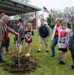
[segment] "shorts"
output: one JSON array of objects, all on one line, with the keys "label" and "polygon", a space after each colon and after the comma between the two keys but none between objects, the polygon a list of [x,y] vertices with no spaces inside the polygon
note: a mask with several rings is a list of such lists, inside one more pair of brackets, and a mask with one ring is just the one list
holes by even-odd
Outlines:
[{"label": "shorts", "polygon": [[40,36],[39,37],[39,44],[42,44],[44,40],[45,45],[46,44],[48,43],[48,39],[49,37],[48,36],[44,38]]},{"label": "shorts", "polygon": [[6,38],[6,42],[4,43],[2,43],[2,47],[4,47],[9,46],[10,40],[9,38]]},{"label": "shorts", "polygon": [[19,41],[19,42],[16,40],[15,44],[18,44],[23,45],[23,41]]},{"label": "shorts", "polygon": [[59,48],[59,51],[66,52],[67,52],[67,48]]},{"label": "shorts", "polygon": [[26,38],[25,37],[25,42],[30,43],[32,42],[32,39],[29,41],[28,42]]},{"label": "shorts", "polygon": [[8,37],[6,40],[6,46],[9,46],[10,40]]},{"label": "shorts", "polygon": [[18,44],[22,45],[24,41],[24,38],[23,38],[18,41],[18,38],[14,38],[14,44]]}]

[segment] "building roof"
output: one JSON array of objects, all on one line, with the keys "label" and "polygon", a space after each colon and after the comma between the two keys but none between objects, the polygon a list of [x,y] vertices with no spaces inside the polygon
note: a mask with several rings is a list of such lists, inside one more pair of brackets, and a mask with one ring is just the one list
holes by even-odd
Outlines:
[{"label": "building roof", "polygon": [[4,13],[11,16],[14,15],[16,15],[26,13],[38,11],[41,11],[42,9],[38,7],[28,4],[25,3],[21,1],[15,0],[0,0],[0,13]]}]

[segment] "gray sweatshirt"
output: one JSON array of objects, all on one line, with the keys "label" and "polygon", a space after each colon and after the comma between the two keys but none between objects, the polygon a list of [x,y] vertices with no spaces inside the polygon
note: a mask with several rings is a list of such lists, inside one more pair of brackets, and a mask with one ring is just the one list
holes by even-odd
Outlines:
[{"label": "gray sweatshirt", "polygon": [[[24,37],[24,29],[23,25],[18,26],[20,27],[15,27],[14,30],[20,34],[20,39],[23,39]],[[16,35],[17,40],[18,38],[18,36]]]}]

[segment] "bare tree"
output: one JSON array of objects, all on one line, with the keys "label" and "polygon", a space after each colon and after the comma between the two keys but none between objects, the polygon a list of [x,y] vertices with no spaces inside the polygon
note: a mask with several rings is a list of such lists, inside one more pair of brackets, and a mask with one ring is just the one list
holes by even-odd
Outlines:
[{"label": "bare tree", "polygon": [[64,10],[64,18],[68,21],[74,20],[74,7],[66,7]]}]

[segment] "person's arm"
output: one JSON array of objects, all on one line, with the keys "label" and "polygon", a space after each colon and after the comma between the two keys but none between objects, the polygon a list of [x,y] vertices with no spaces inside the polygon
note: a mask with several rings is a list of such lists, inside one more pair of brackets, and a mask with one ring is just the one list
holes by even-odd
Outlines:
[{"label": "person's arm", "polygon": [[32,35],[28,40],[30,40],[34,37]]},{"label": "person's arm", "polygon": [[3,36],[2,31],[2,26],[0,22],[0,46],[1,46],[3,37],[2,34]]},{"label": "person's arm", "polygon": [[28,38],[26,34],[27,31],[25,31],[25,37],[28,41]]},{"label": "person's arm", "polygon": [[28,38],[26,34],[25,33],[25,37],[28,41]]},{"label": "person's arm", "polygon": [[14,30],[9,27],[5,25],[5,26],[9,32],[12,32],[10,33],[18,35],[20,34],[14,31]]},{"label": "person's arm", "polygon": [[40,31],[39,33],[40,29],[41,26],[39,26],[38,29],[38,35],[40,35]]},{"label": "person's arm", "polygon": [[60,41],[60,31],[59,29],[58,36],[58,44]]},{"label": "person's arm", "polygon": [[19,33],[22,40],[23,38],[24,40],[24,27],[22,26],[21,25]]},{"label": "person's arm", "polygon": [[46,26],[48,31],[48,36],[50,36],[50,28],[48,25]]},{"label": "person's arm", "polygon": [[55,24],[52,35],[51,40],[53,40],[55,34],[56,26]]},{"label": "person's arm", "polygon": [[66,44],[67,48],[68,47],[70,39],[70,35],[71,33],[72,32],[68,31],[68,38]]},{"label": "person's arm", "polygon": [[34,35],[34,31],[32,31],[32,36],[28,39],[31,40],[32,39]]}]

